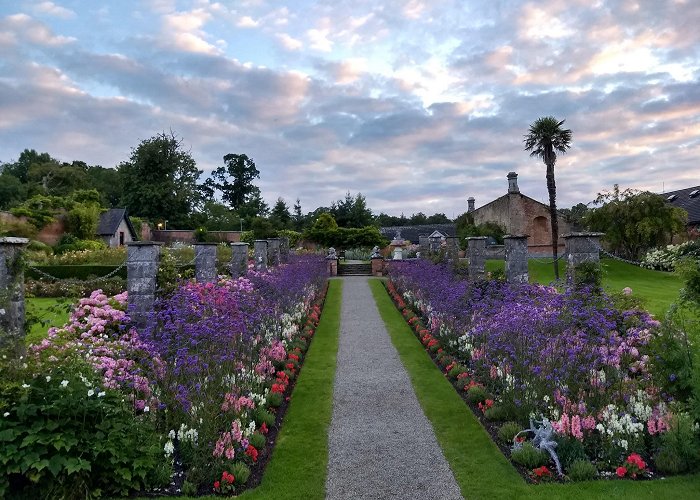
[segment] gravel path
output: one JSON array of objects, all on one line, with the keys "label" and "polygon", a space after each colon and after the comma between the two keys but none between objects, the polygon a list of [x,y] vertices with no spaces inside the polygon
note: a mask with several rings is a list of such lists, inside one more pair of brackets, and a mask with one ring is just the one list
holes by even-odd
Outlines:
[{"label": "gravel path", "polygon": [[343,300],[341,314],[341,329],[334,389],[333,414],[329,434],[329,459],[326,492],[326,499],[462,499],[459,488],[437,442],[431,426],[424,414],[413,391],[410,380],[390,339],[376,306],[366,277],[344,277],[343,282]]}]

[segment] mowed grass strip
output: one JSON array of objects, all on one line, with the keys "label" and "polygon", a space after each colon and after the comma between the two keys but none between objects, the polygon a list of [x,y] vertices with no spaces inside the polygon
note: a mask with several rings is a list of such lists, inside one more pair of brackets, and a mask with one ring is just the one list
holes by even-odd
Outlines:
[{"label": "mowed grass strip", "polygon": [[342,280],[331,280],[319,324],[300,375],[293,392],[290,404],[282,425],[273,454],[259,486],[241,495],[242,499],[300,499],[309,500],[325,498],[325,486],[328,456],[328,431],[332,414],[333,390],[339,337],[342,294]]},{"label": "mowed grass strip", "polygon": [[30,329],[27,333],[25,341],[27,345],[39,342],[47,337],[47,332],[50,327],[60,327],[67,323],[70,315],[69,306],[76,303],[78,299],[64,298],[27,298],[25,304],[27,316],[40,321],[32,324]]},{"label": "mowed grass strip", "polygon": [[432,425],[439,443],[460,487],[463,496],[467,499],[607,499],[611,498],[656,499],[660,498],[693,499],[700,498],[700,474],[680,476],[654,481],[612,481],[602,480],[577,483],[532,485],[525,482],[500,451],[443,374],[434,364],[393,303],[380,280],[371,280],[370,285],[381,316],[412,382],[414,390],[425,413]]}]

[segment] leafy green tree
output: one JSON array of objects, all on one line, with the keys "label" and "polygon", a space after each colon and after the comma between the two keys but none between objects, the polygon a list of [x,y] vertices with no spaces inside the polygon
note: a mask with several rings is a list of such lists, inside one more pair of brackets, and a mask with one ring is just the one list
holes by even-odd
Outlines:
[{"label": "leafy green tree", "polygon": [[257,217],[266,217],[269,212],[269,207],[262,198],[259,189],[255,187],[254,191],[238,210],[239,214],[247,220],[249,225],[251,219]]},{"label": "leafy green tree", "polygon": [[6,210],[22,203],[27,198],[27,186],[21,182],[18,178],[12,175],[2,173],[4,174],[0,174],[0,210]]},{"label": "leafy green tree", "polygon": [[206,181],[205,186],[212,194],[216,191],[221,192],[223,201],[229,204],[230,207],[240,211],[244,204],[248,203],[257,195],[259,198],[260,193],[259,189],[253,184],[253,180],[259,178],[259,173],[253,160],[244,154],[229,154],[223,157],[224,165],[219,167],[214,170]]},{"label": "leafy green tree", "polygon": [[106,207],[115,208],[120,206],[122,195],[122,187],[120,175],[116,169],[112,168],[107,168],[100,166],[89,166],[86,170],[90,186],[100,192],[102,199],[101,204]]},{"label": "leafy green tree", "polygon": [[202,172],[196,168],[196,164],[189,152],[183,150],[181,141],[171,131],[169,135],[163,132],[143,141],[133,150],[129,161],[121,163],[118,168],[123,187],[122,202],[128,208],[129,212],[150,220],[168,220],[173,227],[185,224],[188,218],[201,199],[197,181]]},{"label": "leafy green tree", "polygon": [[556,161],[556,153],[565,153],[570,148],[572,137],[572,130],[562,128],[565,120],[560,121],[552,116],[538,118],[530,127],[524,139],[525,151],[530,151],[530,156],[541,158],[546,166],[546,176],[548,193],[552,235],[552,251],[554,262],[555,279],[559,279],[559,274],[557,257],[558,241],[558,216],[556,208],[556,190],[554,170]]},{"label": "leafy green tree", "polygon": [[448,224],[452,221],[443,213],[436,213],[426,218],[428,219],[426,220],[427,224]]},{"label": "leafy green tree", "polygon": [[292,214],[294,230],[298,231],[303,230],[306,221],[302,211],[301,203],[299,198],[297,198],[295,203],[293,207],[293,216]]},{"label": "leafy green tree", "polygon": [[33,149],[24,149],[20,155],[17,161],[4,164],[2,168],[2,173],[15,176],[17,178],[23,183],[27,183],[29,170],[32,164],[59,163],[47,153],[39,153]]},{"label": "leafy green tree", "polygon": [[403,213],[399,216],[393,216],[386,214],[382,212],[377,217],[377,222],[380,227],[401,226],[405,226],[409,225],[409,220]]},{"label": "leafy green tree", "polygon": [[503,244],[503,238],[506,233],[505,228],[497,223],[493,222],[487,222],[481,225],[474,224],[473,216],[469,213],[463,213],[455,219],[457,235],[461,248],[466,248],[466,238],[477,236],[493,237],[497,244]]},{"label": "leafy green tree", "polygon": [[373,216],[371,211],[366,204],[366,198],[359,192],[354,198],[348,190],[344,199],[333,202],[329,210],[337,222],[340,227],[350,227],[361,228],[373,224]]},{"label": "leafy green tree", "polygon": [[630,189],[621,191],[616,183],[612,191],[600,193],[594,202],[597,207],[589,211],[583,220],[590,230],[605,232],[604,239],[615,253],[637,261],[648,249],[667,244],[674,235],[684,231],[688,212],[667,203],[663,196],[649,192]]},{"label": "leafy green tree", "polygon": [[272,223],[267,219],[260,217],[254,217],[251,222],[250,227],[255,239],[265,239],[275,237],[277,233]]},{"label": "leafy green tree", "polygon": [[231,209],[222,203],[212,200],[208,200],[203,203],[201,210],[191,216],[190,220],[193,227],[205,226],[210,231],[235,231],[240,230],[242,219],[236,211]]},{"label": "leafy green tree", "polygon": [[319,216],[314,222],[311,229],[316,230],[322,230],[324,231],[337,229],[339,226],[334,218],[330,213],[325,212],[319,215]]},{"label": "leafy green tree", "polygon": [[412,214],[409,220],[409,225],[424,225],[428,223],[428,219],[426,215],[421,212],[419,212],[415,214]]},{"label": "leafy green tree", "polygon": [[276,203],[271,212],[270,218],[273,225],[278,229],[287,229],[291,224],[292,216],[286,203],[283,198],[279,197]]},{"label": "leafy green tree", "polygon": [[575,225],[579,226],[583,224],[583,221],[586,215],[589,211],[588,205],[583,203],[579,203],[568,209],[560,209],[559,212],[566,216],[569,222]]}]

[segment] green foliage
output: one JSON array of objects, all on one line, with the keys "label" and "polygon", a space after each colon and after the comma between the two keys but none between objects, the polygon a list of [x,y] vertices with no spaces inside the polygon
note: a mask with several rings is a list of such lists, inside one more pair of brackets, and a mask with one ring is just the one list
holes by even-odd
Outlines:
[{"label": "green foliage", "polygon": [[485,236],[494,238],[497,244],[503,244],[506,232],[506,228],[495,222],[487,222],[480,225],[474,224],[473,216],[469,213],[463,213],[455,219],[458,240],[462,249],[466,249],[467,245],[466,238],[471,237],[480,237]]},{"label": "green foliage", "polygon": [[581,442],[574,438],[565,436],[557,436],[556,439],[557,444],[556,451],[562,466],[564,469],[568,469],[573,463],[579,460],[587,460],[588,458],[582,442]]},{"label": "green foliage", "polygon": [[311,229],[315,231],[331,231],[337,229],[339,227],[334,217],[329,213],[325,212],[320,214],[318,218],[314,222]]},{"label": "green foliage", "polygon": [[236,462],[231,468],[231,472],[235,479],[235,483],[240,485],[244,484],[248,481],[251,472],[249,467],[245,463],[241,462]]},{"label": "green foliage", "polygon": [[206,187],[212,195],[216,191],[222,192],[222,198],[232,209],[239,210],[257,194],[259,195],[259,190],[253,183],[254,179],[259,178],[259,173],[253,160],[244,154],[232,154],[228,153],[223,157],[224,165],[216,168],[205,182]]},{"label": "green foliage", "polygon": [[290,228],[292,221],[292,216],[289,210],[288,206],[283,198],[279,197],[270,214],[270,220],[274,227],[279,230],[280,229]]},{"label": "green foliage", "polygon": [[38,231],[34,225],[28,222],[21,221],[7,222],[0,220],[0,236],[8,236],[28,238],[31,239],[36,237]]},{"label": "green foliage", "polygon": [[0,177],[0,210],[6,210],[18,205],[27,198],[27,187],[16,177],[12,175],[3,173]]},{"label": "green foliage", "polygon": [[374,220],[371,211],[366,204],[366,198],[359,192],[354,198],[348,190],[344,199],[333,202],[329,210],[330,214],[333,216],[339,227],[348,228],[361,228],[373,225]]},{"label": "green foliage", "polygon": [[255,411],[254,418],[258,426],[261,426],[264,422],[268,428],[275,424],[276,418],[274,414],[268,411],[263,408],[257,408]]},{"label": "green foliage", "polygon": [[18,217],[27,217],[29,221],[35,228],[40,229],[52,222],[60,210],[72,208],[72,203],[61,197],[51,196],[35,195],[20,205],[10,210],[12,214]]},{"label": "green foliage", "polygon": [[55,253],[59,255],[68,252],[95,251],[105,250],[106,246],[104,242],[99,240],[82,240],[74,237],[69,240],[62,239],[54,249]]},{"label": "green foliage", "polygon": [[311,228],[304,233],[304,238],[308,240],[319,244],[325,247],[334,247],[338,249],[356,248],[361,247],[385,246],[388,242],[376,226],[367,226],[363,228],[347,228],[333,227],[334,220],[327,214],[322,214]]},{"label": "green foliage", "polygon": [[197,228],[196,228],[194,232],[194,237],[195,241],[200,242],[207,242],[208,240],[208,232],[206,227],[201,226]]},{"label": "green foliage", "polygon": [[279,407],[282,403],[283,399],[283,395],[279,393],[274,393],[272,392],[268,394],[267,398],[267,402],[268,406],[274,408]]},{"label": "green foliage", "polygon": [[692,325],[697,327],[696,321],[687,319],[686,311],[674,305],[668,313],[660,328],[659,333],[650,339],[650,353],[655,360],[653,375],[659,387],[664,387],[667,392],[679,401],[687,401],[692,396],[696,382],[693,366],[693,353],[688,335],[688,330]]},{"label": "green foliage", "polygon": [[484,417],[488,420],[493,421],[503,421],[509,418],[514,418],[518,416],[514,408],[501,404],[495,404],[490,408],[486,409],[484,413]]},{"label": "green foliage", "polygon": [[[118,266],[108,265],[100,265],[90,264],[88,265],[56,265],[34,266],[37,269],[59,279],[66,279],[85,280],[97,278],[108,274],[115,270]],[[31,279],[44,279],[43,275],[32,269],[27,269],[24,276]],[[115,275],[126,280],[126,267],[124,267]]]},{"label": "green foliage", "polygon": [[126,290],[126,279],[121,277],[113,277],[111,278],[95,281],[69,280],[52,281],[25,279],[25,295],[28,297],[84,297],[89,296],[92,291],[96,289],[102,289],[105,294],[111,295],[115,295]]},{"label": "green foliage", "polygon": [[516,434],[523,430],[523,426],[516,422],[510,421],[506,422],[499,427],[498,434],[498,438],[506,444],[511,445]]},{"label": "green foliage", "polygon": [[39,153],[33,149],[24,149],[20,154],[18,160],[12,163],[8,163],[3,165],[2,173],[5,174],[14,176],[22,182],[26,184],[28,181],[28,175],[29,169],[32,164],[39,164],[53,162],[57,163],[57,160],[53,159],[48,153]]},{"label": "green foliage", "polygon": [[286,237],[289,241],[289,245],[290,249],[294,249],[302,238],[302,234],[296,231],[288,229],[277,230],[277,237]]},{"label": "green foliage", "polygon": [[595,479],[597,477],[598,473],[596,466],[587,459],[579,459],[572,463],[567,470],[569,479],[573,481],[583,481]]},{"label": "green foliage", "polygon": [[686,212],[667,203],[663,196],[657,194],[629,189],[621,191],[616,183],[611,192],[600,193],[594,202],[598,207],[590,211],[584,219],[585,223],[591,230],[605,232],[604,239],[613,252],[638,261],[648,249],[664,245],[670,240],[672,236],[685,230]]},{"label": "green foliage", "polygon": [[455,379],[462,373],[466,372],[468,370],[462,365],[457,365],[451,369],[448,374],[449,378]]},{"label": "green foliage", "polygon": [[[152,421],[144,417],[135,418],[129,404],[124,402],[121,394],[100,388],[82,374],[79,366],[64,370],[55,370],[51,375],[41,374],[33,376],[28,372],[3,366],[0,390],[0,411],[9,414],[0,421],[0,495],[34,497],[83,498],[88,491],[94,496],[122,496],[152,485],[154,475],[162,461],[161,446]],[[86,374],[92,371],[87,367],[83,367]]]},{"label": "green foliage", "polygon": [[602,271],[599,263],[589,262],[584,262],[575,267],[574,272],[574,285],[577,287],[587,287],[596,290],[602,290]]},{"label": "green foliage", "polygon": [[120,164],[118,170],[123,187],[122,201],[128,209],[129,213],[153,220],[167,219],[172,225],[184,224],[188,216],[199,201],[200,196],[197,181],[201,173],[196,167],[196,163],[189,152],[183,150],[182,143],[173,133],[167,134],[163,132],[143,141],[133,150],[129,160]]},{"label": "green foliage", "polygon": [[669,429],[661,435],[661,444],[656,459],[656,465],[660,472],[672,474],[697,470],[700,465],[700,437],[694,421],[687,413],[679,413],[674,415],[669,423]]},{"label": "green foliage", "polygon": [[272,223],[268,220],[264,218],[260,217],[254,217],[251,222],[250,225],[254,240],[259,239],[265,239],[275,237],[277,233]]},{"label": "green foliage", "polygon": [[487,394],[485,389],[481,386],[472,386],[467,392],[467,401],[472,404],[477,404],[483,402],[487,399]]},{"label": "green foliage", "polygon": [[99,205],[93,204],[76,204],[67,214],[67,230],[78,238],[84,240],[88,240],[96,237],[100,213],[100,209]]},{"label": "green foliage", "polygon": [[677,264],[681,263],[686,259],[696,260],[700,259],[700,240],[694,241],[689,241],[676,245],[670,245],[652,250],[646,253],[641,264],[644,268],[666,271],[675,271]]},{"label": "green foliage", "polygon": [[513,461],[529,469],[536,468],[546,464],[548,461],[548,455],[543,451],[536,448],[529,442],[524,442],[522,446],[516,449],[511,452],[511,457]]},{"label": "green foliage", "polygon": [[266,440],[265,436],[260,433],[256,432],[249,437],[249,442],[252,446],[258,450],[262,450],[265,446]]}]

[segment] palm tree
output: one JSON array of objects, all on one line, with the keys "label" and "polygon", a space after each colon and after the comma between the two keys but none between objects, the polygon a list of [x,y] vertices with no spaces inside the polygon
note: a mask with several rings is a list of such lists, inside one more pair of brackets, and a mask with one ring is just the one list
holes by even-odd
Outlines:
[{"label": "palm tree", "polygon": [[569,149],[572,138],[572,130],[562,128],[565,120],[560,121],[551,115],[537,119],[530,127],[528,133],[524,137],[525,151],[530,151],[530,156],[541,157],[546,166],[546,176],[549,199],[552,239],[552,251],[554,262],[555,279],[559,279],[557,255],[558,241],[558,223],[556,207],[556,189],[554,173],[554,168],[556,161],[556,152],[565,153]]}]

